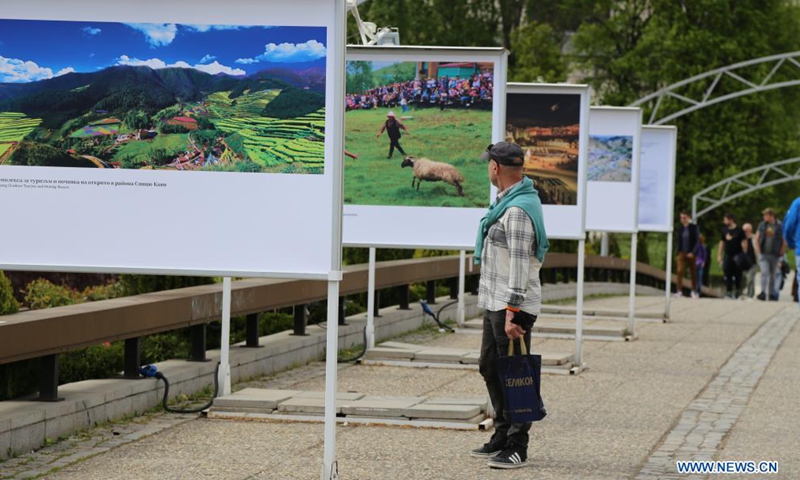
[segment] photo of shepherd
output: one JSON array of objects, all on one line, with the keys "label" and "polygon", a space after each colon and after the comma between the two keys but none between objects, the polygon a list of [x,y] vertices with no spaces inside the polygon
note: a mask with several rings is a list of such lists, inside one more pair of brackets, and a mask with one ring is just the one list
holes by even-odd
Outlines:
[{"label": "photo of shepherd", "polygon": [[520,145],[525,153],[524,174],[533,180],[543,204],[558,205],[577,205],[579,140],[581,104],[581,94],[531,94],[511,93],[507,95],[506,140]]},{"label": "photo of shepherd", "polygon": [[493,78],[494,64],[490,62],[435,62],[347,61],[346,127],[345,204],[374,205],[485,208],[490,201],[490,187],[486,172],[486,163],[480,160],[480,155],[492,141]]},{"label": "photo of shepherd", "polygon": [[590,135],[589,139],[587,181],[626,182],[631,182],[631,170],[633,155],[633,136],[600,136]]},{"label": "photo of shepherd", "polygon": [[[327,27],[306,27],[123,23],[19,20],[0,20],[0,117],[0,165],[154,170],[318,174],[324,174],[326,56]],[[49,40],[42,43],[44,31]]]}]

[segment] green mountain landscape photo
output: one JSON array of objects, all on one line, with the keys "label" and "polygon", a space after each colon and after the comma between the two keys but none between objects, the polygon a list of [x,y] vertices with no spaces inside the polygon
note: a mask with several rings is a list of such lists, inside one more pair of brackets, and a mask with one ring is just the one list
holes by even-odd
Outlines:
[{"label": "green mountain landscape photo", "polygon": [[[29,166],[321,174],[324,170],[325,116],[325,28],[310,27],[238,27],[203,25],[168,25],[60,22],[0,20],[0,27],[23,38],[33,30],[53,32],[54,37],[76,50],[75,56],[64,57],[20,41],[16,52],[5,47],[0,56],[0,165]],[[210,52],[203,39],[220,38],[218,50]],[[274,43],[296,38],[296,43]],[[158,54],[158,59],[143,56]],[[165,37],[164,28],[173,38]]]}]

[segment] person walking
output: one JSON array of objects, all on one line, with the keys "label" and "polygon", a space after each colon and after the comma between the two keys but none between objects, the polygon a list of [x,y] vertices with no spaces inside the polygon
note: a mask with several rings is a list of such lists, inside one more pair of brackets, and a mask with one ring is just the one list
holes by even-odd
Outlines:
[{"label": "person walking", "polygon": [[709,252],[705,242],[705,236],[700,233],[699,238],[696,256],[697,278],[697,288],[696,290],[698,297],[702,294],[703,278],[706,269],[708,265]]},{"label": "person walking", "polygon": [[504,414],[504,389],[496,364],[496,359],[507,355],[510,341],[520,339],[530,346],[531,329],[541,309],[541,286],[539,275],[549,244],[545,230],[541,202],[531,180],[523,175],[523,151],[517,144],[500,142],[489,146],[481,158],[488,161],[488,173],[490,181],[499,191],[497,198],[481,221],[476,242],[475,263],[482,265],[480,276],[478,306],[485,310],[479,367],[495,411],[494,433],[489,442],[471,452],[471,456],[487,458],[489,467],[508,469],[527,466],[530,423],[511,424]]},{"label": "person walking", "polygon": [[762,213],[763,217],[763,221],[759,224],[754,243],[755,249],[760,256],[759,262],[761,270],[761,292],[758,296],[759,300],[770,300],[774,301],[778,299],[778,289],[776,288],[775,281],[779,260],[785,252],[786,246],[783,238],[782,225],[780,221],[776,219],[775,213],[772,208],[766,208]]},{"label": "person walking", "polygon": [[676,292],[675,297],[683,297],[683,282],[685,270],[687,265],[690,273],[691,283],[691,298],[698,298],[697,289],[696,253],[699,237],[699,231],[696,225],[692,223],[689,214],[685,211],[680,212],[680,224],[677,235],[678,241],[677,268],[677,275]]},{"label": "person walking", "polygon": [[797,197],[792,203],[784,219],[782,233],[787,248],[795,251],[795,262],[796,266],[795,273],[795,277],[792,290],[795,300],[798,296],[796,284],[800,284],[800,264],[797,249],[797,240],[800,239],[800,197]]},{"label": "person walking", "polygon": [[734,215],[730,213],[726,213],[723,218],[724,228],[723,227],[717,254],[717,261],[722,267],[726,281],[726,298],[731,299],[737,299],[741,291],[741,280],[742,272],[736,261],[737,255],[747,250],[747,242],[743,230],[737,226]]},{"label": "person walking", "polygon": [[758,272],[758,264],[754,247],[753,227],[750,223],[746,223],[741,227],[747,240],[747,249],[746,253],[750,267],[742,271],[745,282],[744,294],[742,299],[749,300],[753,300],[755,297],[755,277]]},{"label": "person walking", "polygon": [[387,119],[382,126],[379,131],[376,138],[379,138],[386,131],[388,135],[390,143],[389,148],[388,159],[391,159],[395,148],[405,157],[406,153],[401,146],[399,142],[401,135],[401,129],[409,133],[407,127],[398,120],[393,112],[389,111],[387,115]]}]

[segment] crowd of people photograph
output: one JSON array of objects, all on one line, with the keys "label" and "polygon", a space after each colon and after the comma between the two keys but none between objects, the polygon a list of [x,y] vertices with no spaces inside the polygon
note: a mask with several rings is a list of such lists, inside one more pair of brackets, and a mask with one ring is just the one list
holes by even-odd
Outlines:
[{"label": "crowd of people photograph", "polygon": [[443,110],[447,108],[477,108],[490,109],[492,104],[493,82],[493,75],[491,71],[486,70],[463,78],[459,76],[450,77],[444,76],[437,78],[416,78],[403,82],[398,82],[373,88],[364,92],[348,94],[346,100],[346,110],[366,110],[378,108],[399,108],[405,113],[413,107],[420,108],[432,108],[437,107]]}]

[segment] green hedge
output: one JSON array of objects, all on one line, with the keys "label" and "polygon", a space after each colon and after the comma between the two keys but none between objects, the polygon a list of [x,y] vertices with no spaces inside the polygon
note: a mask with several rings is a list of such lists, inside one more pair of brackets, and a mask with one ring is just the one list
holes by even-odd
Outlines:
[{"label": "green hedge", "polygon": [[0,315],[3,315],[17,313],[19,306],[13,295],[14,293],[12,285],[9,279],[0,270]]}]

